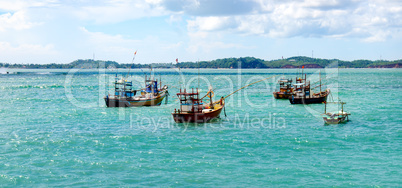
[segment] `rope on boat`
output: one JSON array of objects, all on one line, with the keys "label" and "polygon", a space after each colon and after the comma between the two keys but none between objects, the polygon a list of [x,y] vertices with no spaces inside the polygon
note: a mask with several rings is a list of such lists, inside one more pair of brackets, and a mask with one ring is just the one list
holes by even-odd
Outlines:
[{"label": "rope on boat", "polygon": [[173,85],[168,85],[168,86],[173,88],[180,89],[180,88]]},{"label": "rope on boat", "polygon": [[238,89],[230,94],[223,98],[224,100],[235,93],[243,89],[252,85],[263,81],[277,76],[278,75],[276,75],[266,78],[263,79],[252,83],[242,87],[243,88]]},{"label": "rope on boat", "polygon": [[199,99],[201,100],[208,96],[209,92],[212,92],[216,89],[211,89],[213,90],[210,90],[206,93],[208,94],[206,94],[201,98]]},{"label": "rope on boat", "polygon": [[[235,91],[223,98],[224,99],[225,99],[230,96],[239,91],[247,87],[252,85],[263,81],[277,76],[278,75],[276,75],[266,78],[263,79],[252,83],[242,87],[242,88],[239,89]],[[199,99],[201,100],[208,96],[209,93],[205,94],[202,98]],[[212,91],[212,92],[217,88],[215,88],[213,89],[208,91]]]},{"label": "rope on boat", "polygon": [[[330,81],[324,81],[321,85],[322,86],[329,85],[327,83]],[[320,85],[317,85],[318,86],[315,86],[309,89],[315,90],[313,89],[315,89],[319,87],[320,87]],[[309,85],[314,85],[315,83],[319,83],[317,82],[315,82],[312,84]]]}]

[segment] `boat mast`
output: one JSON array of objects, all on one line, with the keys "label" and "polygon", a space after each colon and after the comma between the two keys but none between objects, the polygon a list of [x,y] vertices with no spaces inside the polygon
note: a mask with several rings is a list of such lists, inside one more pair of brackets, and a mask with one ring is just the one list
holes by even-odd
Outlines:
[{"label": "boat mast", "polygon": [[198,88],[200,88],[199,76],[200,74],[200,63],[198,58],[198,79],[197,77],[198,84]]},{"label": "boat mast", "polygon": [[320,95],[321,93],[321,69],[319,73],[320,85]]},{"label": "boat mast", "polygon": [[341,102],[341,111],[343,115],[343,106],[344,102]]},{"label": "boat mast", "polygon": [[133,58],[128,70],[127,77],[129,76],[130,70],[133,63],[134,62],[137,51],[137,49],[134,54]]},{"label": "boat mast", "polygon": [[212,91],[211,89],[209,93],[210,103],[210,108],[214,107],[213,106],[212,99]]},{"label": "boat mast", "polygon": [[[306,97],[306,92],[307,84],[306,75],[305,73],[304,83],[305,83],[303,88],[304,92],[303,90],[304,96],[305,99]],[[308,88],[309,90],[309,98],[310,96],[310,87]],[[302,71],[303,73],[303,68]]]}]

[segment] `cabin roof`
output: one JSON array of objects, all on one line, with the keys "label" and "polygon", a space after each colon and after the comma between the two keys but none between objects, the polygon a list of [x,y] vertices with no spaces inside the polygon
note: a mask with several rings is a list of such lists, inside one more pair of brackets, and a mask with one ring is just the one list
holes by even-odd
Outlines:
[{"label": "cabin roof", "polygon": [[280,79],[279,82],[292,82],[292,80],[290,79]]}]

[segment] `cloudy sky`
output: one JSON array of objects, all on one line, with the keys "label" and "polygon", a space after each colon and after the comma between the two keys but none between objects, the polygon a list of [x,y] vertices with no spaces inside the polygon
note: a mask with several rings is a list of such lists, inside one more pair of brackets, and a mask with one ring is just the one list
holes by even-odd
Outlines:
[{"label": "cloudy sky", "polygon": [[92,59],[94,55],[96,60],[112,60],[122,63],[131,63],[135,51],[139,50],[134,63],[174,62],[177,57],[181,61],[213,60],[218,58],[251,56],[268,60],[299,56],[305,56],[321,58],[336,58],[344,60],[367,59],[373,60],[384,59],[391,60],[402,59],[402,0],[95,0],[0,0],[0,62],[15,63],[68,63],[77,59]]}]

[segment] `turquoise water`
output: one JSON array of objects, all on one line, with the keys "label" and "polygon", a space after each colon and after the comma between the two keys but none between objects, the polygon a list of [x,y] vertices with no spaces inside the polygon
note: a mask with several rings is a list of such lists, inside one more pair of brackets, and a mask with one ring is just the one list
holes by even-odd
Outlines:
[{"label": "turquoise water", "polygon": [[[402,112],[401,107],[402,69],[334,69],[322,70],[322,76],[333,92],[332,98],[339,98],[346,102],[345,111],[351,112],[350,121],[345,124],[325,126],[320,115],[324,110],[324,104],[292,105],[286,100],[274,100],[272,94],[278,77],[253,85],[227,99],[226,116],[222,113],[221,119],[205,124],[175,124],[170,114],[179,105],[175,95],[181,86],[200,87],[205,94],[210,83],[215,89],[215,98],[226,95],[243,86],[263,78],[278,75],[295,79],[298,70],[156,70],[156,77],[162,76],[162,83],[170,86],[168,103],[157,107],[121,108],[106,108],[102,98],[114,76],[112,71],[80,70],[8,70],[14,74],[0,75],[0,185],[5,186],[165,186],[254,186],[369,186],[392,187],[401,186],[402,158]],[[307,69],[308,78],[318,81],[319,70]],[[143,71],[134,70],[131,78],[143,83]],[[337,106],[327,106],[332,111],[338,110]]]}]

